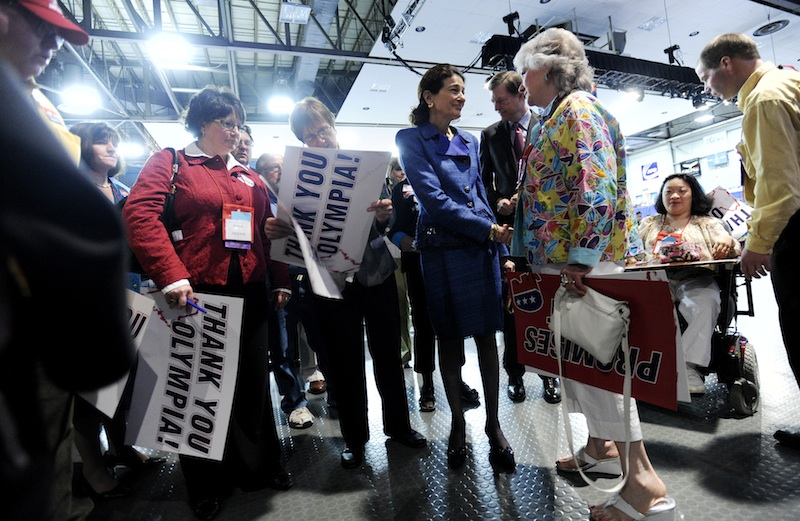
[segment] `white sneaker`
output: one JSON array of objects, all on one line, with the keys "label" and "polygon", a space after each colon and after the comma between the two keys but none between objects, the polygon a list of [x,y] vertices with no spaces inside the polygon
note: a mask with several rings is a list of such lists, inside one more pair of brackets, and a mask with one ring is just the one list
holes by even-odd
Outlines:
[{"label": "white sneaker", "polygon": [[706,388],[704,384],[704,380],[702,375],[694,365],[687,364],[687,376],[690,395],[691,394],[701,395],[706,393]]},{"label": "white sneaker", "polygon": [[291,428],[298,429],[305,429],[311,427],[313,424],[313,416],[307,407],[301,407],[291,412],[288,419],[288,423]]}]

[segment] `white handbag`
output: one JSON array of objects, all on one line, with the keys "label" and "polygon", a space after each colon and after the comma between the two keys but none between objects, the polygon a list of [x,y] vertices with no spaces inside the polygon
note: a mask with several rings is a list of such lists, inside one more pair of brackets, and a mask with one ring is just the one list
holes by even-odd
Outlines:
[{"label": "white handbag", "polygon": [[[626,439],[625,451],[626,455],[622,481],[607,489],[599,486],[577,465],[578,471],[586,483],[598,490],[608,493],[615,493],[621,490],[627,482],[629,472],[630,448],[630,409],[632,373],[628,337],[630,318],[630,309],[627,301],[619,301],[586,287],[586,295],[582,298],[567,292],[565,286],[560,286],[554,298],[554,307],[551,316],[551,325],[558,362],[559,376],[563,381],[562,350],[562,336],[576,344],[594,356],[600,363],[607,364],[613,360],[619,348],[622,348],[625,371],[623,386],[623,404]],[[562,409],[564,413],[565,429],[570,450],[576,462],[570,419],[566,409]],[[567,397],[567,385],[562,387],[562,397],[566,403]]]},{"label": "white handbag", "polygon": [[586,287],[586,296],[580,297],[567,291],[564,286],[560,286],[554,297],[553,319],[560,320],[560,335],[583,348],[602,364],[607,365],[612,361],[628,329],[630,313],[628,302],[619,301]]}]

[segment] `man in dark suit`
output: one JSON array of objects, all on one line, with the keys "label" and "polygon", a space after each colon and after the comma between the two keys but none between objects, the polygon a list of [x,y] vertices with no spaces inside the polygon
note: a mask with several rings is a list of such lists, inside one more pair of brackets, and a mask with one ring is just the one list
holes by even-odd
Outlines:
[{"label": "man in dark suit", "polygon": [[[502,119],[482,131],[480,149],[480,168],[490,205],[494,210],[498,223],[513,226],[517,197],[516,189],[520,162],[528,142],[527,131],[532,122],[532,115],[526,104],[524,92],[520,92],[522,77],[514,71],[504,71],[493,76],[484,85],[492,94],[492,102]],[[517,361],[516,334],[513,315],[506,311],[504,319],[504,348],[503,364],[508,376],[508,396],[514,402],[523,402],[526,396],[523,380],[525,367]],[[549,403],[558,403],[560,399],[560,385],[558,379],[543,376],[544,398]],[[527,265],[523,258],[513,258],[518,270],[525,270]],[[506,284],[504,290],[506,298],[508,289]]]}]

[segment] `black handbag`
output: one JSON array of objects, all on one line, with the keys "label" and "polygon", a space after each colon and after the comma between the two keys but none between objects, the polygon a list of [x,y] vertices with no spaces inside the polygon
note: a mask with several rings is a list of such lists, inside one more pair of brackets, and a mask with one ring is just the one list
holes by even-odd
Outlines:
[{"label": "black handbag", "polygon": [[[178,155],[174,148],[164,148],[172,153],[172,175],[170,181],[170,189],[166,196],[162,212],[160,219],[169,233],[177,229],[173,206],[176,189],[175,180],[178,170]],[[130,247],[130,243],[128,241],[128,272],[146,275],[145,271]],[[128,197],[124,197],[116,205],[121,214],[125,206]]]}]

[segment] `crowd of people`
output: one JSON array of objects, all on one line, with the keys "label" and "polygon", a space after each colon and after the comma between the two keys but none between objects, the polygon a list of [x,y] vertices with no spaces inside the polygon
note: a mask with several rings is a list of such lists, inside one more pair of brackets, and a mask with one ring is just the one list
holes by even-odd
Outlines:
[{"label": "crowd of people", "polygon": [[[515,473],[516,459],[499,417],[501,359],[496,338],[503,331],[507,397],[516,404],[527,398],[504,271],[560,274],[565,290],[583,297],[592,277],[619,272],[636,259],[657,257],[678,245],[690,245],[698,262],[742,256],[742,272],[756,279],[771,270],[789,361],[800,380],[800,353],[793,330],[798,301],[791,262],[800,204],[799,75],[762,62],[753,41],[742,35],[720,35],[704,49],[696,70],[708,91],[727,100],[737,96],[743,112],[745,191],[755,208],[744,249],[709,212],[711,205],[695,177],[676,173],[664,179],[653,215],[636,220],[627,188],[625,140],[614,117],[593,93],[593,72],[579,38],[564,29],[547,29],[523,45],[513,61],[517,70],[496,74],[485,85],[501,119],[477,137],[455,125],[466,103],[463,72],[446,63],[432,67],[420,78],[409,127],[396,133],[399,156],[389,163],[387,182],[365,210],[370,223],[359,268],[353,274],[331,273],[341,299],[315,294],[307,270],[271,259],[270,244],[295,234],[289,222],[276,218],[284,157],[267,152],[251,166],[253,138],[241,101],[229,89],[207,86],[192,97],[183,119],[194,140],[178,151],[165,150],[152,154],[131,188],[115,178],[124,167],[117,151],[120,135],[108,124],[86,121],[68,127],[33,82],[65,39],[77,46],[89,41],[85,32],[63,16],[57,4],[39,0],[13,0],[0,6],[0,39],[4,100],[21,99],[16,117],[53,144],[50,156],[41,157],[54,184],[72,183],[71,196],[53,205],[67,208],[46,226],[67,226],[63,215],[73,216],[87,238],[64,244],[62,262],[84,275],[102,302],[82,303],[106,319],[83,338],[81,350],[67,363],[64,355],[22,349],[27,342],[48,343],[48,333],[29,326],[35,308],[56,283],[39,277],[36,243],[3,225],[0,321],[0,419],[20,434],[2,439],[4,449],[20,447],[26,457],[8,463],[0,483],[18,493],[6,509],[24,519],[79,519],[88,507],[73,493],[71,450],[73,442],[82,460],[80,486],[93,499],[113,499],[131,492],[115,478],[115,467],[152,468],[166,461],[125,444],[126,417],[133,389],[129,382],[115,417],[105,417],[75,393],[108,384],[135,366],[125,313],[124,290],[142,291],[142,276],[124,272],[126,240],[153,286],[175,310],[196,304],[198,292],[242,298],[244,303],[233,404],[222,461],[180,455],[191,510],[198,519],[215,519],[233,490],[289,489],[294,481],[284,469],[271,399],[269,372],[273,372],[289,427],[304,430],[315,423],[305,395],[328,393],[328,405],[336,410],[345,444],[340,463],[345,470],[361,467],[369,438],[365,336],[381,401],[384,434],[392,441],[414,449],[426,447],[427,439],[411,427],[404,368],[410,361],[421,379],[418,409],[427,414],[437,410],[434,379],[436,353],[450,415],[447,466],[459,470],[468,459],[464,408],[480,404],[480,394],[461,379],[466,337],[477,346],[491,467],[498,473]],[[590,509],[593,520],[675,519],[676,505],[647,457],[635,399],[625,411],[622,394],[543,374],[543,398],[551,404],[564,400],[566,411],[585,415],[590,438],[581,450],[554,463],[559,472],[591,471],[627,477],[621,491]],[[703,369],[709,365],[712,335],[720,310],[719,287],[701,262],[670,273],[670,288],[684,324],[681,340],[691,394],[704,393]],[[335,114],[311,96],[296,103],[288,122],[302,146],[338,150]],[[2,213],[27,211],[24,189],[15,200],[4,188]],[[180,233],[166,229],[160,215],[169,196]],[[780,430],[775,437],[788,446],[800,448],[800,435]],[[231,210],[251,226],[231,226]],[[109,450],[104,454],[97,433],[105,431]],[[127,197],[121,216],[112,206]],[[399,267],[388,245],[397,246]],[[4,125],[3,141],[13,142]]]}]

